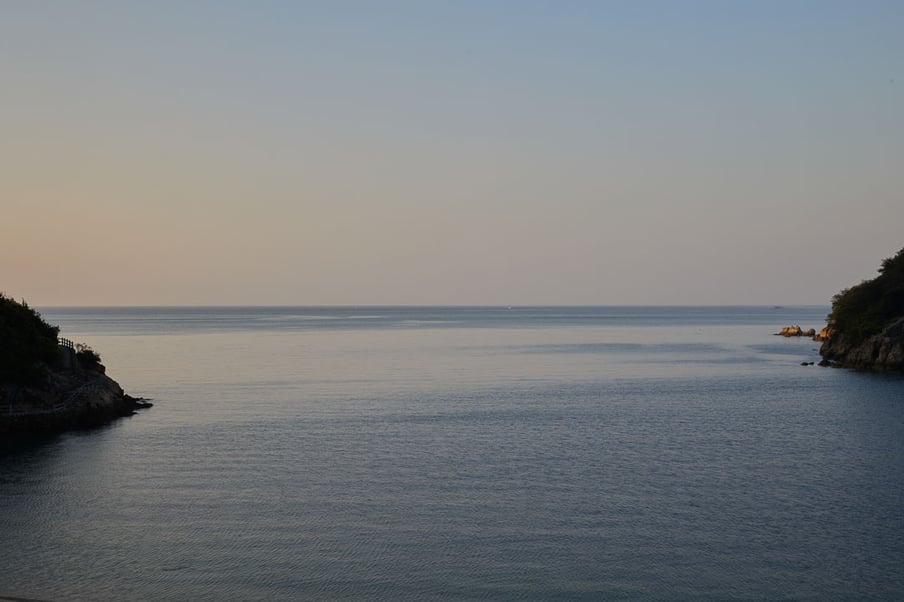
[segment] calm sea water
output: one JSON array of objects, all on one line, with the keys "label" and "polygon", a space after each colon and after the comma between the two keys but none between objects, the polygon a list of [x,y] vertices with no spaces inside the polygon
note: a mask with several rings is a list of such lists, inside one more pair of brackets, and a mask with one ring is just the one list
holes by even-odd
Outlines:
[{"label": "calm sea water", "polygon": [[53,600],[550,599],[904,599],[904,379],[799,365],[818,360],[815,342],[771,336],[786,323],[820,328],[828,307],[611,308],[340,308],[45,309],[42,314],[67,336],[99,350],[110,373],[131,393],[155,399],[155,408],[98,430],[60,435],[37,443],[0,445],[0,595]]}]

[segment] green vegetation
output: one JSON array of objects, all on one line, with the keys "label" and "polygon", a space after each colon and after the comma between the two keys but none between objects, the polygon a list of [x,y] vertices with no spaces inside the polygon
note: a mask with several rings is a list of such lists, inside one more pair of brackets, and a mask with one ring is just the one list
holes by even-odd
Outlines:
[{"label": "green vegetation", "polygon": [[879,270],[881,275],[844,290],[833,297],[832,310],[828,318],[835,331],[844,335],[852,343],[857,343],[872,335],[879,333],[890,320],[904,315],[904,248],[894,256],[884,260]]},{"label": "green vegetation", "polygon": [[58,366],[60,359],[57,338],[59,328],[44,321],[38,312],[28,306],[24,301],[20,303],[0,293],[0,382],[9,382],[19,384],[28,384],[38,381],[47,369]]}]

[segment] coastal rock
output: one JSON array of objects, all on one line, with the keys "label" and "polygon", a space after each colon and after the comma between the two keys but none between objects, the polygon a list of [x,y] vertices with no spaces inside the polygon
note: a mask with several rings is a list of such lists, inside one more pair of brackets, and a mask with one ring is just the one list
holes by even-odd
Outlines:
[{"label": "coastal rock", "polygon": [[899,318],[888,325],[878,334],[868,337],[861,341],[852,341],[842,333],[836,333],[823,343],[820,349],[820,353],[824,359],[846,367],[861,369],[884,371],[904,371],[904,318]]},{"label": "coastal rock", "polygon": [[785,337],[792,337],[801,336],[802,330],[798,324],[794,326],[787,326],[783,327],[778,334]]},{"label": "coastal rock", "polygon": [[782,327],[779,333],[776,334],[786,337],[801,337],[799,336],[814,337],[816,334],[815,328],[811,328],[807,330],[803,330],[800,325],[794,325],[792,326],[788,326]]},{"label": "coastal rock", "polygon": [[821,329],[819,333],[818,333],[813,336],[813,340],[817,342],[823,342],[828,340],[831,335],[833,330],[831,326],[826,326]]},{"label": "coastal rock", "polygon": [[136,410],[151,406],[146,400],[134,398],[126,394],[117,382],[97,368],[82,370],[62,370],[48,373],[43,381],[30,385],[22,385],[7,383],[0,385],[0,433],[14,435],[57,432],[74,428],[86,428],[100,425],[117,418],[132,415]]}]

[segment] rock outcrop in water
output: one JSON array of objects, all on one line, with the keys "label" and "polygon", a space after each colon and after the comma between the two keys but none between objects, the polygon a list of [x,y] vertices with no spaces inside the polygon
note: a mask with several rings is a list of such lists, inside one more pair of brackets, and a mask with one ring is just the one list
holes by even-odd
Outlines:
[{"label": "rock outcrop in water", "polygon": [[138,409],[151,406],[148,402],[127,395],[116,381],[106,375],[99,355],[89,348],[75,345],[65,339],[57,339],[58,328],[48,324],[32,309],[0,294],[0,435],[25,435],[96,426],[118,417],[131,415]]},{"label": "rock outcrop in water", "polygon": [[828,316],[829,324],[824,331],[827,338],[819,350],[825,362],[831,365],[867,370],[904,372],[904,248],[894,256],[883,261],[879,276],[842,291],[833,298],[832,311]]},{"label": "rock outcrop in water", "polygon": [[815,329],[811,328],[808,330],[803,330],[798,324],[793,326],[786,326],[782,328],[778,335],[786,337],[815,337],[816,333]]}]

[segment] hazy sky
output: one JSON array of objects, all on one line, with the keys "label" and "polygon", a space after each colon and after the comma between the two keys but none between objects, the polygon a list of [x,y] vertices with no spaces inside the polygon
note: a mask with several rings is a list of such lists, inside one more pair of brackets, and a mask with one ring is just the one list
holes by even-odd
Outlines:
[{"label": "hazy sky", "polygon": [[12,0],[0,12],[0,290],[35,305],[283,304],[826,304],[837,290],[874,275],[880,261],[904,246],[904,2],[833,1],[491,1],[81,2]]}]

